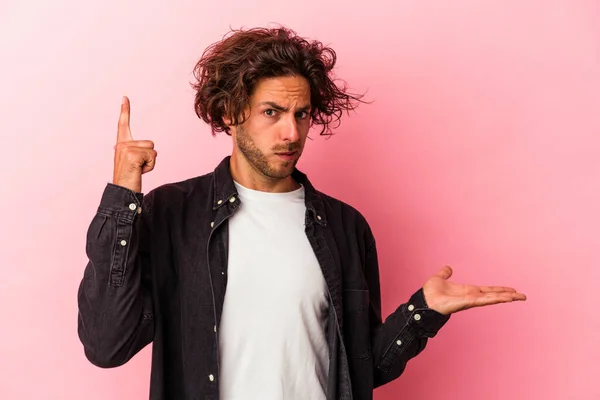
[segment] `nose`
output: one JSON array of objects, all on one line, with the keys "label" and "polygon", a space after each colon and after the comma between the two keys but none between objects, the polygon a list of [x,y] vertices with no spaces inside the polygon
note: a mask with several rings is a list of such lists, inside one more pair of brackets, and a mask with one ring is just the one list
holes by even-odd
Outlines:
[{"label": "nose", "polygon": [[292,119],[287,119],[287,120],[282,132],[283,138],[284,141],[295,142],[299,140],[299,132],[297,122],[295,118],[290,118]]}]

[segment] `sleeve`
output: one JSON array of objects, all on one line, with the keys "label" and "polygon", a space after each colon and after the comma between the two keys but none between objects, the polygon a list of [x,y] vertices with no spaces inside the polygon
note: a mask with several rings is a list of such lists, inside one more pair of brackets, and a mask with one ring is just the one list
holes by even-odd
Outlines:
[{"label": "sleeve", "polygon": [[145,197],[126,188],[109,183],[105,188],[97,211],[90,224],[87,232],[86,249],[88,260],[78,291],[78,334],[88,360],[94,365],[105,368],[117,367],[125,363],[152,341],[154,333],[153,306],[151,291],[150,257],[149,252],[152,208],[151,193]]},{"label": "sleeve", "polygon": [[449,319],[450,315],[443,315],[428,307],[424,297],[422,288],[415,292],[406,303],[402,304],[382,323],[381,310],[379,271],[377,252],[374,238],[371,245],[367,250],[365,261],[365,277],[369,287],[370,303],[371,344],[374,366],[374,386],[379,387],[399,377],[404,371],[409,360],[415,357],[423,351],[429,338],[433,338]]}]

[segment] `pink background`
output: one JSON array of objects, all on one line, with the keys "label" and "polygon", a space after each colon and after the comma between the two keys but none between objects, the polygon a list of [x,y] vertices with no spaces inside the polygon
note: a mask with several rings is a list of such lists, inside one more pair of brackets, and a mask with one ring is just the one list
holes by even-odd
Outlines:
[{"label": "pink background", "polygon": [[208,172],[231,150],[229,137],[212,138],[207,127],[195,117],[192,106],[191,69],[204,48],[232,28],[280,23],[333,46],[339,54],[338,74],[356,91],[366,91],[373,104],[360,107],[338,130],[338,137],[311,140],[300,165],[319,188],[356,206],[367,216],[379,241],[384,309],[386,316],[444,264],[454,266],[456,282],[513,285],[530,296],[527,302],[458,313],[400,379],[376,391],[376,400],[565,399],[600,399],[599,375],[600,189],[600,2],[592,0],[544,0],[364,1],[354,5],[342,0],[286,2],[265,1],[175,1],[83,1],[65,0],[26,2],[0,1],[0,105],[2,216],[0,303],[0,399],[140,399],[148,397],[150,346],[120,369],[100,370],[86,361],[76,333],[76,290],[87,260],[84,249],[85,232],[112,171],[112,151],[121,95],[131,96],[133,137],[154,140],[159,153],[157,169],[144,180],[144,191],[165,183]]}]

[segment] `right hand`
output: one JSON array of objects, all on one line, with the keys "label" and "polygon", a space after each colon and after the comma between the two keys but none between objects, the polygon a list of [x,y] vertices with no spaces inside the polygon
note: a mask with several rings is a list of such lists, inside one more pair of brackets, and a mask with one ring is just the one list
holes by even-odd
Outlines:
[{"label": "right hand", "polygon": [[153,170],[156,162],[157,153],[154,149],[154,142],[147,140],[134,140],[131,134],[130,125],[130,103],[128,97],[123,97],[118,125],[117,138],[117,142],[114,147],[115,151],[113,181],[114,184],[127,188],[137,193],[141,193],[141,189],[142,174]]}]

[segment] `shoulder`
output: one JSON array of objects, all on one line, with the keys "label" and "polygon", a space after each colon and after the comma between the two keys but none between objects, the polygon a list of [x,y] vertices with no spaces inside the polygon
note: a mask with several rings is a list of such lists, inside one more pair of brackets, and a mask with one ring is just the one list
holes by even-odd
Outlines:
[{"label": "shoulder", "polygon": [[329,224],[339,225],[346,230],[353,230],[358,234],[368,240],[373,239],[373,234],[368,221],[361,211],[360,211],[354,206],[346,202],[317,190],[317,193],[323,201],[323,203]]},{"label": "shoulder", "polygon": [[354,206],[345,201],[327,194],[321,191],[316,191],[323,202],[328,211],[341,212],[349,216],[366,221],[366,220],[362,213]]},{"label": "shoulder", "polygon": [[200,176],[193,177],[183,180],[162,184],[151,190],[144,196],[149,200],[147,201],[164,203],[183,202],[188,201],[196,196],[207,197],[212,191],[214,186],[213,181],[214,173],[211,172]]}]

